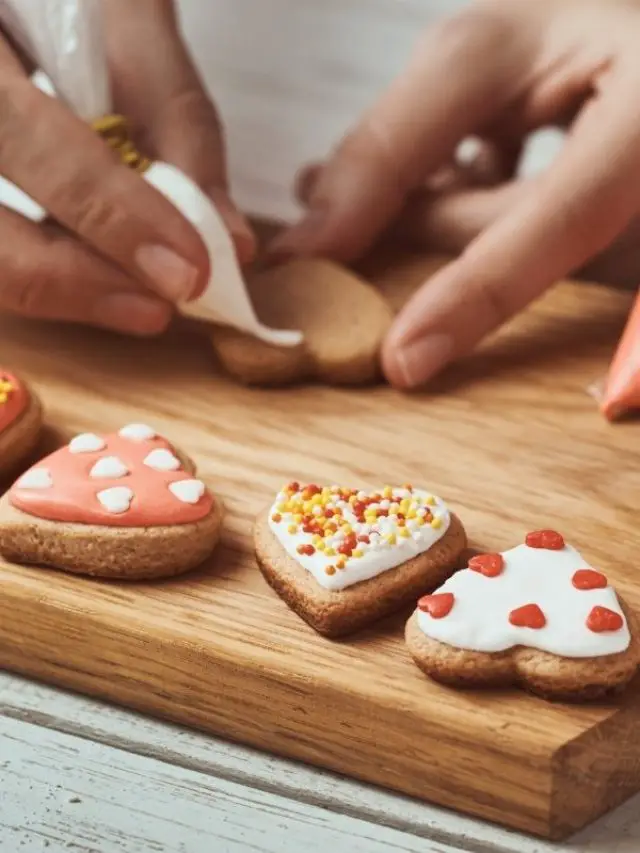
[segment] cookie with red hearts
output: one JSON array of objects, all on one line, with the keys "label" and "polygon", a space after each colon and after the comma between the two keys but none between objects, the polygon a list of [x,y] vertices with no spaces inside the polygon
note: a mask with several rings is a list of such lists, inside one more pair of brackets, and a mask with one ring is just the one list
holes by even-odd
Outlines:
[{"label": "cookie with red hearts", "polygon": [[37,564],[97,577],[127,579],[155,578],[180,574],[202,563],[218,542],[222,518],[222,505],[197,475],[193,462],[175,446],[144,424],[129,424],[113,434],[83,433],[26,471],[0,501],[0,553],[7,559],[20,563]]},{"label": "cookie with red hearts", "polygon": [[637,616],[620,599],[602,570],[593,566],[555,530],[537,530],[526,535],[525,542],[505,552],[475,555],[468,565],[431,594],[422,597],[406,628],[406,643],[417,666],[435,680],[455,686],[495,686],[518,685],[549,698],[580,701],[597,698],[624,688],[633,678],[640,664],[640,642]]},{"label": "cookie with red hearts", "polygon": [[14,373],[0,368],[0,476],[14,473],[21,463],[32,453],[38,442],[42,425],[42,407],[36,395],[21,378]]},{"label": "cookie with red hearts", "polygon": [[466,546],[466,534],[460,521],[440,498],[425,490],[406,485],[399,488],[389,486],[370,492],[337,486],[328,487],[294,482],[281,489],[272,506],[259,517],[255,526],[255,547],[258,564],[266,580],[291,609],[319,633],[333,638],[351,633],[411,603],[420,591],[440,584],[459,566],[462,553]]}]

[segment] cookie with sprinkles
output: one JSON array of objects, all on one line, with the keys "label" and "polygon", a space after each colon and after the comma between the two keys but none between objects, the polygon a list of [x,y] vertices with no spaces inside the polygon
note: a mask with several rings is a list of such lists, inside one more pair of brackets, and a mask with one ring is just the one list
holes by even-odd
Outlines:
[{"label": "cookie with sprinkles", "polygon": [[406,628],[406,643],[417,666],[435,680],[455,686],[519,686],[549,698],[576,701],[594,699],[624,688],[633,678],[640,663],[640,636],[637,616],[621,601],[604,573],[590,564],[555,530],[537,530],[527,534],[523,544],[499,554],[485,554],[472,557],[467,568],[457,573],[431,594],[422,596]]},{"label": "cookie with sprinkles", "polygon": [[15,373],[0,368],[0,476],[12,475],[34,450],[38,442],[42,426],[42,408],[36,393]]},{"label": "cookie with sprinkles", "polygon": [[319,633],[332,638],[349,634],[411,603],[420,591],[437,586],[456,569],[466,545],[466,534],[460,521],[441,499],[426,490],[407,485],[397,488],[390,486],[371,492],[333,485],[329,487],[291,482],[279,492],[272,506],[258,518],[255,527],[255,547],[258,564],[266,580],[291,609]]},{"label": "cookie with sprinkles", "polygon": [[82,433],[24,473],[0,501],[0,552],[6,559],[25,564],[37,564],[97,577],[133,580],[177,575],[201,564],[217,545],[222,519],[222,505],[196,473],[195,464],[181,451],[145,424],[129,424],[117,432],[108,434]]}]

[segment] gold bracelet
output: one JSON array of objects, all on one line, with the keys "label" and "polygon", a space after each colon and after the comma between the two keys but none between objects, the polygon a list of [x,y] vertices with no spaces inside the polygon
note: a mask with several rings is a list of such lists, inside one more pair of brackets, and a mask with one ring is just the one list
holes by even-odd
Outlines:
[{"label": "gold bracelet", "polygon": [[123,164],[141,173],[146,171],[151,166],[151,161],[139,152],[131,139],[127,121],[125,117],[117,114],[110,114],[96,120],[91,124],[94,130],[118,156]]}]

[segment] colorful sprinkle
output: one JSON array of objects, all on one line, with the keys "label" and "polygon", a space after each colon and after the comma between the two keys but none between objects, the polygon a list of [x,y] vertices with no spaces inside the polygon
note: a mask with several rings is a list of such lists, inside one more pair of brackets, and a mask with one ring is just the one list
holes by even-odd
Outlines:
[{"label": "colorful sprinkle", "polygon": [[426,595],[420,598],[418,602],[418,608],[422,611],[428,613],[433,619],[440,619],[446,617],[451,611],[454,605],[455,599],[453,593],[435,593],[437,594]]},{"label": "colorful sprinkle", "polygon": [[582,569],[576,571],[572,578],[572,583],[575,588],[582,591],[597,589],[602,589],[608,587],[608,581],[605,575],[592,569]]},{"label": "colorful sprinkle", "polygon": [[511,611],[509,615],[509,621],[513,626],[533,629],[538,630],[544,628],[546,624],[546,618],[541,608],[536,604],[528,604]]},{"label": "colorful sprinkle", "polygon": [[594,606],[590,612],[586,622],[587,628],[595,633],[615,632],[621,629],[624,625],[624,621],[621,615],[603,606]]},{"label": "colorful sprinkle", "polygon": [[565,543],[561,534],[553,530],[546,529],[531,532],[526,535],[525,543],[528,547],[540,549],[553,550],[561,550],[565,548]]}]

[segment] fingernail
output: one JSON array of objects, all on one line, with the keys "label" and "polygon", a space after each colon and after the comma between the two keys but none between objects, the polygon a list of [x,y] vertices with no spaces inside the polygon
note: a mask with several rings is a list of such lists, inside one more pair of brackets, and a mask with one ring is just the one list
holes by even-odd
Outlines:
[{"label": "fingernail", "polygon": [[317,248],[322,231],[327,219],[327,212],[323,209],[311,210],[301,221],[276,237],[268,247],[267,254],[269,258],[280,257],[278,258],[290,257],[294,255],[307,254],[312,252]]},{"label": "fingernail", "polygon": [[195,291],[198,283],[199,273],[198,269],[175,252],[163,245],[143,245],[136,251],[136,263],[144,275],[148,278],[159,294],[172,302],[178,302],[189,299]]},{"label": "fingernail", "polygon": [[449,335],[438,333],[415,340],[397,349],[395,353],[395,359],[399,374],[400,384],[407,388],[414,388],[424,384],[444,367],[451,359],[454,349],[453,339]]},{"label": "fingernail", "polygon": [[160,333],[165,329],[171,319],[171,311],[169,306],[159,300],[137,294],[121,293],[115,293],[104,296],[96,302],[94,309],[94,322],[104,327],[128,334],[141,335],[151,335]]}]

